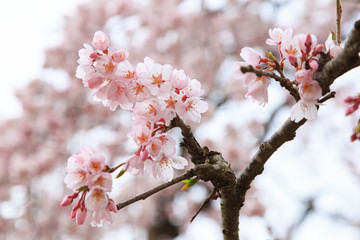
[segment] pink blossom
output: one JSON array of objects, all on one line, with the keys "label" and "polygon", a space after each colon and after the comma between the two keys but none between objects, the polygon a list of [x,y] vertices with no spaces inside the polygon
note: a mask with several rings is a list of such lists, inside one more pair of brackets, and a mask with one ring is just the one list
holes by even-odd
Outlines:
[{"label": "pink blossom", "polygon": [[290,56],[297,58],[301,57],[302,54],[300,50],[297,39],[293,39],[292,35],[292,31],[291,31],[284,33],[284,35],[283,35],[280,49],[282,56],[286,58],[286,59]]},{"label": "pink blossom", "polygon": [[144,63],[140,63],[137,65],[139,81],[143,84],[148,87],[152,95],[156,96],[168,93],[171,89],[171,85],[170,78],[172,73],[173,67],[167,64],[165,65],[160,65],[159,63],[155,63],[151,58],[147,57],[144,59]]},{"label": "pink blossom", "polygon": [[67,174],[65,177],[64,181],[67,187],[73,190],[75,190],[80,187],[85,185],[87,180],[87,173],[86,169],[84,165],[84,157],[81,155],[73,155],[68,159],[68,163],[66,168]]},{"label": "pink blossom", "polygon": [[103,210],[108,204],[108,198],[107,196],[104,188],[97,186],[95,187],[93,187],[87,194],[85,200],[85,205],[87,209],[94,211],[99,210]]},{"label": "pink blossom", "polygon": [[177,169],[184,169],[184,167],[188,165],[188,163],[186,159],[182,157],[178,156],[167,157],[165,156],[160,156],[154,161],[147,161],[145,162],[145,166],[149,174],[152,174],[153,177],[162,181],[167,182],[173,179],[174,173],[174,168]]},{"label": "pink blossom", "polygon": [[108,48],[110,41],[106,33],[105,33],[101,31],[96,31],[93,38],[92,43],[94,47],[100,50],[106,50]]},{"label": "pink blossom", "polygon": [[80,49],[78,53],[79,57],[79,59],[77,61],[78,64],[81,65],[92,65],[93,61],[93,58],[90,57],[91,54],[95,52],[94,51],[91,46],[85,43],[84,44],[84,48]]},{"label": "pink blossom", "polygon": [[141,159],[139,154],[132,154],[125,163],[124,168],[126,171],[133,175],[139,175],[144,173],[144,161]]},{"label": "pink blossom", "polygon": [[176,110],[179,116],[183,118],[185,122],[189,122],[199,123],[201,118],[201,113],[203,113],[207,111],[208,107],[208,103],[204,101],[199,98],[193,97],[194,98],[189,98],[185,101],[183,105],[179,106]]},{"label": "pink blossom", "polygon": [[85,83],[94,76],[95,72],[96,72],[94,67],[91,65],[79,65],[76,70],[76,77],[82,79],[83,79],[83,84],[87,84]]},{"label": "pink blossom", "polygon": [[174,69],[171,76],[170,80],[174,88],[181,90],[182,89],[185,87],[190,79],[185,73],[184,70],[180,70]]},{"label": "pink blossom", "polygon": [[146,125],[134,124],[133,127],[131,134],[130,134],[135,142],[140,146],[146,145],[150,142],[152,133],[151,129],[149,129]]},{"label": "pink blossom", "polygon": [[263,77],[256,77],[255,81],[252,82],[248,87],[248,91],[246,95],[246,97],[248,97],[258,102],[259,104],[264,106],[268,101],[268,87],[270,83],[270,81],[268,77],[267,77],[261,76]]},{"label": "pink blossom", "polygon": [[97,187],[97,186],[102,188],[107,192],[111,192],[112,188],[112,179],[110,173],[106,172],[99,172],[99,173],[92,177],[88,184],[88,186],[91,190],[93,187]]},{"label": "pink blossom", "polygon": [[317,38],[315,35],[311,34],[297,34],[294,38],[295,41],[297,41],[297,43],[301,51],[305,53],[310,53],[317,45]]},{"label": "pink blossom", "polygon": [[306,82],[313,81],[313,77],[314,73],[317,69],[318,68],[318,64],[317,60],[311,60],[309,63],[310,69],[306,69],[304,68],[297,71],[296,70],[295,76],[296,80],[300,83],[304,83]]},{"label": "pink blossom", "polygon": [[101,75],[102,74],[96,73],[91,77],[91,78],[87,80],[87,82],[83,85],[90,88],[91,89],[96,89],[100,87],[102,85],[106,78]]},{"label": "pink blossom", "polygon": [[84,165],[87,171],[92,174],[96,174],[100,173],[103,169],[105,165],[105,159],[102,155],[94,153],[90,155],[89,155],[87,159],[88,160],[84,162]]},{"label": "pink blossom", "polygon": [[205,91],[202,89],[201,88],[201,84],[198,80],[194,79],[191,79],[188,83],[184,88],[183,90],[184,94],[188,97],[199,97],[203,95]]},{"label": "pink blossom", "polygon": [[150,121],[154,123],[161,119],[162,118],[161,109],[162,111],[161,103],[155,99],[150,99],[145,101],[136,103],[133,110],[133,119],[144,117]]},{"label": "pink blossom", "polygon": [[123,109],[131,109],[133,106],[133,104],[129,102],[126,92],[126,87],[122,82],[118,81],[112,81],[108,87],[108,91],[106,97],[106,101],[104,105],[107,106],[113,111],[119,106]]},{"label": "pink blossom", "polygon": [[138,77],[137,71],[135,67],[131,63],[127,61],[123,61],[117,65],[117,71],[116,69],[115,75],[126,84],[128,84],[137,79]]},{"label": "pink blossom", "polygon": [[112,58],[114,62],[119,63],[126,60],[129,56],[129,52],[124,50],[118,50],[114,52],[111,57]]},{"label": "pink blossom", "polygon": [[112,217],[110,212],[109,209],[105,208],[102,209],[94,211],[91,217],[91,221],[90,223],[92,227],[100,227],[109,226],[112,222]]},{"label": "pink blossom", "polygon": [[302,100],[300,100],[292,107],[291,111],[291,115],[290,119],[296,122],[298,122],[302,120],[304,118],[308,120],[312,120],[316,119],[317,115],[317,110],[316,103],[312,102],[306,102]]},{"label": "pink blossom", "polygon": [[107,55],[102,55],[100,56],[99,56],[96,62],[96,70],[101,74],[106,77],[111,76],[114,72],[116,68],[116,63]]},{"label": "pink blossom", "polygon": [[337,56],[341,51],[343,49],[342,47],[337,45],[335,41],[334,36],[331,32],[325,42],[325,45],[327,53],[329,53],[330,57],[333,58]]},{"label": "pink blossom", "polygon": [[286,28],[285,31],[280,28],[276,28],[272,29],[269,29],[269,33],[270,39],[266,39],[266,44],[271,45],[280,45],[282,41],[283,35],[292,35],[293,29],[291,28]]},{"label": "pink blossom", "polygon": [[142,84],[137,81],[133,81],[132,83],[128,85],[126,91],[127,91],[126,94],[130,102],[134,103],[135,102],[141,102],[150,98],[151,94],[149,90],[146,86]]},{"label": "pink blossom", "polygon": [[259,65],[261,59],[261,55],[258,53],[252,48],[248,47],[243,47],[245,48],[242,48],[240,55],[245,61],[247,63],[255,67]]},{"label": "pink blossom", "polygon": [[322,96],[322,90],[318,82],[316,81],[308,81],[299,85],[299,92],[301,99],[305,101],[306,102],[314,102]]}]

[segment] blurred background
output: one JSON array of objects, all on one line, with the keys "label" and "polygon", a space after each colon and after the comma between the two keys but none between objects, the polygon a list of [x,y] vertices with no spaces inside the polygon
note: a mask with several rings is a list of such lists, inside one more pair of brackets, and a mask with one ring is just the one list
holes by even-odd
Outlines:
[{"label": "blurred background", "polygon": [[[82,81],[75,77],[79,49],[86,43],[91,43],[94,31],[101,30],[109,34],[112,48],[127,49],[130,53],[130,62],[135,64],[147,56],[162,64],[168,63],[201,81],[210,109],[203,117],[201,124],[193,126],[194,133],[202,145],[223,153],[238,175],[250,160],[261,142],[275,132],[290,115],[290,109],[294,102],[277,82],[272,81],[269,91],[269,103],[263,107],[244,98],[245,89],[232,79],[232,62],[241,60],[239,54],[244,46],[252,47],[264,55],[266,49],[277,55],[277,48],[264,45],[270,28],[291,26],[295,33],[314,33],[320,43],[324,43],[331,29],[335,30],[335,0],[143,0],[65,0],[59,1],[31,0],[15,0],[6,2],[0,10],[0,28],[3,32],[0,42],[2,54],[1,62],[0,117],[0,240],[21,239],[145,239],[154,240],[221,239],[219,200],[213,202],[200,213],[193,223],[188,222],[211,190],[211,184],[199,183],[187,191],[180,192],[181,183],[124,209],[115,215],[113,225],[107,228],[93,228],[88,224],[79,227],[70,217],[71,207],[61,208],[59,204],[64,195],[72,193],[63,183],[67,158],[86,144],[107,157],[109,166],[123,162],[135,151],[126,136],[131,127],[131,114],[117,109],[114,113],[93,100],[91,92],[82,86]],[[287,143],[270,158],[262,175],[256,178],[248,194],[240,219],[240,236],[242,240],[275,239],[300,239],[360,240],[360,150],[358,142],[350,143],[350,137],[360,113],[345,117],[344,97],[360,93],[360,69],[355,69],[336,80],[332,87],[337,97],[327,101],[319,111],[317,120],[306,124],[300,128],[294,141]],[[111,197],[118,203],[161,184],[147,176],[136,178],[126,174],[115,181]],[[360,18],[360,0],[343,0],[342,36],[344,41],[356,20]],[[179,132],[174,130],[174,136],[181,140]],[[290,68],[286,75],[294,80]],[[179,149],[179,154],[187,155]]]}]

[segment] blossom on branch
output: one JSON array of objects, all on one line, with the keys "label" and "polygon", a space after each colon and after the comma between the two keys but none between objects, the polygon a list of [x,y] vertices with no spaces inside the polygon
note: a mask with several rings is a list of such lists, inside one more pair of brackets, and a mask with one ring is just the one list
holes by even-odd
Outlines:
[{"label": "blossom on branch", "polygon": [[76,222],[80,225],[84,223],[88,215],[88,210],[91,215],[91,225],[99,227],[111,224],[112,219],[110,211],[117,212],[117,209],[112,206],[113,202],[109,197],[107,193],[112,191],[112,179],[110,173],[103,171],[106,169],[105,160],[103,156],[96,153],[90,148],[83,148],[79,154],[75,154],[70,157],[66,168],[67,174],[64,181],[68,188],[74,191],[74,194],[65,196],[60,205],[63,206],[69,206],[79,195],[80,197],[77,203],[72,209],[71,218],[76,218]]}]

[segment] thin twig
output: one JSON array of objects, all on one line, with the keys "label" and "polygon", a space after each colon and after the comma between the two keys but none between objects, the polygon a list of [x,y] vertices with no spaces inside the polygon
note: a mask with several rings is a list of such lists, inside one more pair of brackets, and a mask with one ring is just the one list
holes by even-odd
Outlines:
[{"label": "thin twig", "polygon": [[250,65],[248,66],[243,66],[239,69],[244,73],[249,72],[255,73],[258,77],[262,76],[266,76],[272,78],[280,83],[281,86],[288,90],[291,95],[293,96],[296,101],[300,100],[300,98],[299,94],[297,90],[293,85],[292,81],[287,78],[282,77],[272,72],[260,70],[255,68]]},{"label": "thin twig", "polygon": [[210,193],[205,199],[203,203],[200,208],[199,208],[191,219],[190,222],[192,223],[193,221],[206,205],[208,205],[213,198],[217,192],[218,191],[217,188],[214,187]]},{"label": "thin twig", "polygon": [[336,41],[339,46],[340,46],[341,42],[341,25],[342,9],[341,0],[335,0],[336,2]]},{"label": "thin twig", "polygon": [[330,99],[335,97],[336,92],[335,91],[331,91],[333,92],[328,93],[324,96],[319,99],[318,102],[321,103],[322,103]]},{"label": "thin twig", "polygon": [[117,209],[119,210],[131,204],[140,200],[144,200],[150,196],[164,189],[173,185],[186,179],[188,179],[194,176],[194,174],[195,174],[193,169],[190,170],[184,174],[176,178],[175,178],[169,182],[163,184],[137,196],[124,202],[117,204]]},{"label": "thin twig", "polygon": [[125,164],[125,162],[124,162],[122,163],[121,163],[116,166],[112,168],[108,168],[103,171],[111,173],[113,172],[117,170],[117,169]]}]

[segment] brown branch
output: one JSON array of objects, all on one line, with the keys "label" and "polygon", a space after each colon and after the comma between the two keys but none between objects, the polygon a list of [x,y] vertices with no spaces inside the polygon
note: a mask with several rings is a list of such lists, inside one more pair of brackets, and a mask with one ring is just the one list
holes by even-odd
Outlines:
[{"label": "brown branch", "polygon": [[221,209],[222,223],[222,231],[224,240],[238,240],[239,238],[238,233],[240,202],[236,194],[236,190],[235,186],[236,182],[236,177],[228,162],[225,161],[220,153],[209,152],[211,153],[207,154],[205,163],[196,165],[195,172],[198,177],[204,181],[211,181],[215,188],[219,189]]},{"label": "brown branch", "polygon": [[255,73],[258,77],[265,76],[272,78],[280,83],[281,86],[288,90],[291,95],[293,96],[296,101],[300,100],[300,98],[299,94],[297,90],[293,85],[292,81],[287,78],[279,76],[276,74],[275,73],[261,70],[255,68],[250,65],[248,66],[244,66],[240,67],[240,70],[244,73],[250,72]]},{"label": "brown branch", "polygon": [[191,156],[191,161],[195,164],[203,163],[207,152],[206,150],[202,148],[193,135],[192,131],[190,126],[185,124],[182,119],[178,116],[176,116],[171,122],[169,128],[178,127],[180,128],[183,136],[183,141],[181,144],[182,147],[186,148],[188,152]]},{"label": "brown branch", "polygon": [[334,59],[330,60],[327,55],[322,55],[319,61],[319,68],[315,73],[314,77],[319,83],[322,88],[324,95],[330,91],[330,86],[334,81],[334,80],[348,71],[360,65],[360,58],[358,54],[360,51],[360,20],[355,22],[354,27],[349,36],[346,42],[344,49]]},{"label": "brown branch", "polygon": [[335,0],[336,2],[336,41],[339,46],[340,46],[341,42],[341,23],[342,9],[341,0]]},{"label": "brown branch", "polygon": [[206,197],[204,201],[200,207],[196,212],[192,218],[191,218],[190,222],[194,222],[193,221],[206,205],[208,205],[213,198],[217,192],[217,189],[214,187],[211,191],[209,195]]},{"label": "brown branch", "polygon": [[164,189],[173,185],[186,179],[188,179],[194,176],[194,174],[195,174],[193,169],[190,170],[184,174],[176,178],[175,178],[169,182],[163,184],[156,187],[152,189],[133,198],[121,203],[117,204],[117,209],[119,210],[131,204],[140,200],[144,200],[150,196]]},{"label": "brown branch", "polygon": [[111,168],[107,166],[105,167],[104,171],[107,172],[111,173],[117,170],[117,169],[125,164],[125,162],[121,163],[116,166],[112,168]]}]

